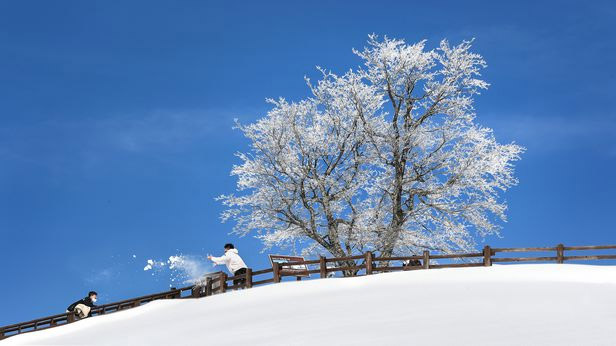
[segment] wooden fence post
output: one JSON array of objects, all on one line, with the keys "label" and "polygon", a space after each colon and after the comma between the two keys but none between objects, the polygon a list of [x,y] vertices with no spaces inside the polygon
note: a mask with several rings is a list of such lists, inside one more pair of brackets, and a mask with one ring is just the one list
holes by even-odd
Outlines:
[{"label": "wooden fence post", "polygon": [[227,275],[223,272],[221,272],[219,278],[220,276],[220,283],[219,288],[220,286],[220,292],[225,294],[226,288]]},{"label": "wooden fence post", "polygon": [[135,300],[133,303],[133,307],[136,307],[140,306],[140,302],[139,300]]},{"label": "wooden fence post", "polygon": [[327,272],[326,259],[324,256],[320,256],[319,260],[320,268],[320,277],[322,278],[326,278],[327,276]]},{"label": "wooden fence post", "polygon": [[366,275],[370,275],[372,274],[373,266],[373,255],[371,251],[367,251],[365,254],[365,255]]},{"label": "wooden fence post", "polygon": [[75,313],[73,312],[69,312],[67,315],[67,323],[71,323],[75,321]]},{"label": "wooden fence post", "polygon": [[557,254],[557,263],[561,264],[564,263],[564,245],[562,244],[558,244],[556,248]]},{"label": "wooden fence post", "polygon": [[278,283],[281,281],[280,272],[280,264],[276,262],[274,262],[273,265],[273,277],[274,283]]},{"label": "wooden fence post", "polygon": [[247,268],[246,270],[245,277],[245,288],[252,288],[252,270],[251,268]]},{"label": "wooden fence post", "polygon": [[192,287],[191,292],[191,297],[194,298],[199,298],[201,295],[202,286],[198,285],[200,284],[196,284]]},{"label": "wooden fence post", "polygon": [[424,250],[423,253],[423,268],[425,269],[429,269],[430,265],[430,255],[429,250]]},{"label": "wooden fence post", "polygon": [[492,264],[491,255],[492,257],[492,251],[490,246],[488,245],[486,245],[483,250],[483,260],[484,266],[491,266]]},{"label": "wooden fence post", "polygon": [[205,296],[211,296],[212,294],[212,278],[207,276],[206,281]]}]

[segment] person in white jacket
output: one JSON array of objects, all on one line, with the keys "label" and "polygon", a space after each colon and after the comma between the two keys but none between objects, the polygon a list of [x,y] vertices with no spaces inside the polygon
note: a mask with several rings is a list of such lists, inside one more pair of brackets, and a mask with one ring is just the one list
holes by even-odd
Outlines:
[{"label": "person in white jacket", "polygon": [[[225,252],[223,256],[219,257],[214,257],[208,254],[208,259],[212,261],[217,265],[225,264],[229,272],[233,274],[233,276],[244,275],[246,272],[247,266],[239,255],[237,249],[235,249],[233,244],[229,243],[224,246]],[[234,285],[241,284],[243,285],[245,282],[245,278],[234,279]]]}]

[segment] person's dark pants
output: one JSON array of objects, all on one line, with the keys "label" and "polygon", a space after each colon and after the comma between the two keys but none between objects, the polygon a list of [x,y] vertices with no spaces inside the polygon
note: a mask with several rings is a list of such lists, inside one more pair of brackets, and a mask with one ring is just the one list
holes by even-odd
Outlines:
[{"label": "person's dark pants", "polygon": [[[237,286],[239,284],[243,287],[245,283],[246,280],[244,276],[243,278],[238,278],[233,280],[234,287],[235,286]],[[245,275],[246,273],[246,268],[242,268],[234,272],[234,276]]]}]

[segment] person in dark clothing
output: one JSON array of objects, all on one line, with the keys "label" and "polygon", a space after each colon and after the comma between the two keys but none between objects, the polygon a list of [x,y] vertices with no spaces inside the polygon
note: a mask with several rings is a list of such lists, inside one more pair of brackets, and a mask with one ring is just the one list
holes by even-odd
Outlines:
[{"label": "person in dark clothing", "polygon": [[89,308],[86,310],[88,310],[87,317],[91,317],[92,313],[90,309],[96,307],[96,305],[94,304],[97,300],[97,292],[93,291],[88,292],[88,296],[71,304],[67,309],[67,312],[72,312],[81,304]]}]

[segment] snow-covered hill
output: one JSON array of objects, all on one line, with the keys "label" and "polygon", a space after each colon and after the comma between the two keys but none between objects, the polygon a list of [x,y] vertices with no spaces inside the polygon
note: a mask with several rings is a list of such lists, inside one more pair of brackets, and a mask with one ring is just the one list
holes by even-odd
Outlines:
[{"label": "snow-covered hill", "polygon": [[8,338],[1,345],[203,345],[214,344],[239,345],[538,345],[616,345],[616,266],[602,266],[545,264],[541,265],[517,265],[459,269],[427,270],[382,274],[365,277],[317,280],[277,284],[195,300],[157,301],[138,308],[86,320],[70,325]]}]

